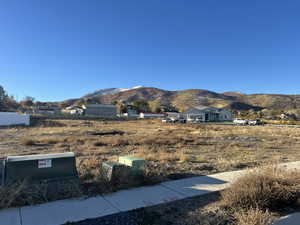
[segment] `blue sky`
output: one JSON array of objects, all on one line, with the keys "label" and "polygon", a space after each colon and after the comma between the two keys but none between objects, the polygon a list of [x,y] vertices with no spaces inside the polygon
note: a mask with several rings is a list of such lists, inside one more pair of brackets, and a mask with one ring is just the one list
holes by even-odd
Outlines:
[{"label": "blue sky", "polygon": [[27,95],[35,97],[39,100],[61,100],[80,96],[97,89],[113,87],[130,87],[138,85],[151,86],[172,90],[194,88],[209,89],[217,92],[236,91],[247,93],[275,93],[300,94],[300,0],[253,0],[249,1],[233,0],[125,0],[25,0],[2,0],[0,4],[0,83],[12,94],[20,99]]}]

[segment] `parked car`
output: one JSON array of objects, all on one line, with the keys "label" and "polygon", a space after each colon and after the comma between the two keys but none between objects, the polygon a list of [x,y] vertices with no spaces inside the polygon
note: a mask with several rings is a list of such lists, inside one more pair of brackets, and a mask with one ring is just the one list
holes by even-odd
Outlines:
[{"label": "parked car", "polygon": [[192,119],[191,123],[198,124],[198,123],[202,123],[203,121],[199,118],[197,118],[193,120]]},{"label": "parked car", "polygon": [[256,120],[249,120],[248,123],[250,126],[263,125],[263,121],[262,121],[258,119]]},{"label": "parked car", "polygon": [[182,118],[179,118],[178,121],[180,123],[187,123],[187,120]]},{"label": "parked car", "polygon": [[177,118],[172,117],[169,119],[171,119],[173,123],[178,122],[179,122],[179,119]]},{"label": "parked car", "polygon": [[239,125],[248,125],[248,120],[238,119],[234,119],[233,122],[234,124]]},{"label": "parked car", "polygon": [[166,123],[173,123],[173,120],[169,118],[166,118],[161,120],[163,121],[161,122]]}]

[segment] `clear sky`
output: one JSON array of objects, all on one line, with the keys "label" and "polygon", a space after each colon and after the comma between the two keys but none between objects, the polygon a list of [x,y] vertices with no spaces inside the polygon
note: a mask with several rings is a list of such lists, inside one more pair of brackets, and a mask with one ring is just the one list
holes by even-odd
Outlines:
[{"label": "clear sky", "polygon": [[300,1],[295,0],[142,0],[4,0],[0,2],[0,82],[10,93],[15,95],[20,99],[27,95],[35,97],[39,100],[61,100],[80,96],[97,89],[116,87],[126,88],[138,85],[149,86],[172,90],[194,88],[208,89],[219,92],[230,91],[238,91],[246,93],[277,93],[300,94]]}]

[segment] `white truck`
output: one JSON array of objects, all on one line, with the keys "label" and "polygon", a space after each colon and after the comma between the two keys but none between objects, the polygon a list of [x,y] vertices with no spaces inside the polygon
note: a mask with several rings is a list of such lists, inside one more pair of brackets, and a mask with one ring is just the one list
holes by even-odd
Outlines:
[{"label": "white truck", "polygon": [[248,120],[245,120],[236,118],[236,119],[233,120],[233,123],[237,125],[248,125]]}]

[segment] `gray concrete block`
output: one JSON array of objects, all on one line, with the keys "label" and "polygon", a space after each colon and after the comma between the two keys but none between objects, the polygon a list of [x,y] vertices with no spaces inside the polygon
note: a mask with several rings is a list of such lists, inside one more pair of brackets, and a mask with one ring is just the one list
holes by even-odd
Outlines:
[{"label": "gray concrete block", "polygon": [[126,165],[132,168],[132,173],[138,175],[143,174],[145,167],[146,163],[145,159],[133,156],[120,156],[119,159],[119,163]]},{"label": "gray concrete block", "polygon": [[121,178],[125,178],[130,175],[131,171],[130,167],[126,166],[126,165],[114,162],[103,162],[102,165],[102,172],[107,181],[115,181]]}]

